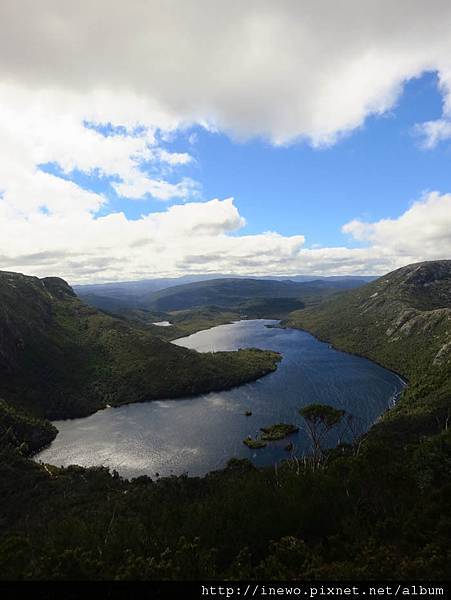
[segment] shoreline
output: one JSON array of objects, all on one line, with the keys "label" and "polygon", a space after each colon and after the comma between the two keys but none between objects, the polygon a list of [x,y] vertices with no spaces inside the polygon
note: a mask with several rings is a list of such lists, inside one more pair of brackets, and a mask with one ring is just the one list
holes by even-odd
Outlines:
[{"label": "shoreline", "polygon": [[[271,321],[270,329],[283,329],[303,332],[315,339],[319,343],[327,345],[335,351],[367,360],[369,363],[376,364],[380,367],[396,376],[403,387],[392,394],[388,400],[389,405],[374,421],[369,427],[369,429],[363,433],[361,437],[366,436],[372,427],[389,411],[397,404],[404,391],[406,384],[405,380],[397,373],[381,364],[376,362],[365,356],[358,355],[357,353],[348,352],[335,347],[326,340],[320,338],[309,331],[298,327],[294,327],[280,326],[281,320],[260,318],[262,319],[241,319],[233,323],[246,323],[250,321],[259,322]],[[186,394],[173,397],[159,398],[148,400],[121,403],[116,405],[103,407],[85,416],[66,419],[58,419],[58,421],[73,421],[85,418],[108,408],[119,408],[123,406],[159,401],[189,400],[204,395],[200,393],[186,395]],[[238,388],[245,384],[255,382],[276,370],[282,356],[281,354],[275,369],[259,377],[225,389],[211,391],[228,391],[232,389]],[[32,458],[50,446],[55,438],[51,442],[31,455]],[[216,325],[208,329],[214,329],[226,325],[233,325],[229,324]],[[183,338],[187,338],[194,334],[187,335]],[[129,479],[128,475],[120,476]],[[204,475],[205,476],[212,471],[207,471]],[[232,453],[230,458],[234,458]],[[271,465],[265,465],[265,468]]]},{"label": "shoreline", "polygon": [[[42,420],[51,423],[57,430],[53,438],[41,447],[28,454],[29,459],[34,460],[34,457],[51,445],[59,433],[59,431],[55,425],[56,422],[65,421],[72,421],[89,417],[101,411],[112,409],[134,404],[138,404],[162,401],[174,401],[195,398],[203,394],[216,392],[229,391],[247,384],[255,382],[275,372],[283,358],[281,354],[275,351],[258,348],[246,348],[246,350],[254,350],[270,352],[278,356],[273,368],[262,374],[255,377],[246,379],[239,383],[227,387],[213,388],[203,392],[191,393],[183,393],[167,397],[137,400],[115,404],[107,403],[104,405],[82,414],[65,418],[50,419],[43,417]],[[171,343],[184,339],[201,331],[206,331],[213,328],[236,323],[243,321],[260,320],[274,320],[272,319],[252,319],[244,318],[233,321],[210,326],[212,327],[201,328],[185,336],[180,337],[173,340],[167,340]],[[230,352],[237,352],[241,349],[229,351]]]},{"label": "shoreline", "polygon": [[302,327],[284,326],[281,320],[282,325],[280,325],[280,329],[290,329],[302,331],[311,335],[320,342],[328,344],[336,351],[345,353],[354,356],[368,360],[373,363],[383,368],[397,376],[406,387],[409,385],[409,381],[407,377],[398,372],[394,369],[384,364],[379,361],[368,356],[354,351],[346,350],[335,345],[329,340],[321,337],[317,335],[311,331],[307,329]]}]

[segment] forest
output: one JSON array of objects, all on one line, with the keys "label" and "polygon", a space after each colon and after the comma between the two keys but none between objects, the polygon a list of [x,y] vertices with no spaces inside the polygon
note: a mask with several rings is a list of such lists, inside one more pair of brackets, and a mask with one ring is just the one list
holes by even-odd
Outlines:
[{"label": "forest", "polygon": [[[247,460],[231,459],[224,470],[211,473],[202,478],[172,477],[153,480],[144,476],[128,481],[102,467],[84,468],[73,466],[65,469],[33,463],[28,457],[40,440],[53,433],[30,416],[4,403],[0,403],[0,506],[1,512],[0,571],[2,579],[102,580],[259,579],[445,579],[450,577],[449,541],[451,533],[451,432],[449,428],[449,358],[437,364],[416,357],[420,348],[427,358],[431,345],[428,337],[416,335],[411,355],[402,342],[377,358],[388,366],[396,364],[400,373],[409,380],[408,390],[396,407],[379,420],[364,437],[329,450],[312,447],[312,455],[287,460],[276,467],[256,468]],[[305,312],[302,323],[337,344],[340,320],[340,305],[352,319],[349,305],[370,302],[376,282],[336,299]],[[378,283],[385,291],[384,312],[389,320],[398,317],[392,314],[393,302],[408,303],[411,270]],[[448,319],[446,299],[429,311],[422,307],[414,309],[435,323],[437,309]],[[302,415],[312,423],[321,414],[314,406]],[[324,422],[331,426],[344,415],[330,414]],[[441,276],[442,287],[449,286],[446,277]],[[425,276],[436,278],[427,268]],[[444,323],[438,322],[438,333]]]}]

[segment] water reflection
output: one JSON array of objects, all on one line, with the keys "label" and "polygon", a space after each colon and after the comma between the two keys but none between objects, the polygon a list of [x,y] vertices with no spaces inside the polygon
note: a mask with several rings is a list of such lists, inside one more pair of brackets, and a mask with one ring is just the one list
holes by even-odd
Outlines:
[{"label": "water reflection", "polygon": [[[283,353],[283,359],[277,371],[257,381],[226,392],[212,393],[194,398],[158,401],[107,409],[85,418],[56,422],[59,434],[53,443],[35,458],[58,465],[77,464],[87,466],[102,464],[117,470],[124,476],[181,474],[198,475],[223,467],[230,457],[249,457],[258,465],[270,464],[288,456],[285,447],[290,440],[297,454],[309,451],[309,440],[298,413],[300,407],[314,402],[328,404],[342,408],[355,416],[358,429],[363,432],[393,403],[403,387],[401,379],[391,372],[365,359],[334,350],[305,332],[275,327],[276,321],[252,320],[221,326],[178,340],[177,344],[202,351],[231,350],[246,347],[268,348]],[[279,422],[301,424],[299,433],[259,450],[250,450],[242,442],[245,437],[258,435],[260,428]],[[336,431],[328,442],[335,444],[345,431]],[[245,411],[251,411],[253,416],[245,417]]]}]

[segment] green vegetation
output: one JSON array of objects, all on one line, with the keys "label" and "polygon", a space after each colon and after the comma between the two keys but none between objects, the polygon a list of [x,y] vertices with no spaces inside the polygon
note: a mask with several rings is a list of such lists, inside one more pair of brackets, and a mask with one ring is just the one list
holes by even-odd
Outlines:
[{"label": "green vegetation", "polygon": [[52,424],[45,420],[39,419],[31,415],[11,406],[4,401],[0,399],[0,445],[9,445],[12,447],[20,448],[20,452],[25,455],[35,452],[50,443],[54,438],[57,432],[56,428]]},{"label": "green vegetation", "polygon": [[[225,278],[178,285],[172,285],[163,289],[144,291],[152,282],[135,282],[135,287],[131,284],[111,284],[96,286],[81,286],[78,290],[85,302],[106,312],[113,316],[126,319],[140,325],[147,326],[152,334],[163,339],[170,340],[189,335],[198,331],[245,318],[284,319],[292,312],[307,306],[313,306],[341,290],[358,287],[364,282],[359,279],[333,279],[301,282],[270,280]],[[153,322],[169,320],[174,326],[165,328],[153,326]]]},{"label": "green vegetation", "polygon": [[408,266],[393,272],[363,287],[337,296],[316,308],[294,312],[283,324],[287,326],[306,329],[318,337],[345,351],[365,356],[397,372],[409,382],[401,402],[388,413],[378,429],[416,440],[420,432],[427,433],[436,430],[438,420],[444,424],[450,409],[451,385],[451,261],[436,261]]},{"label": "green vegetation", "polygon": [[167,313],[166,318],[174,324],[170,327],[165,328],[157,327],[151,327],[153,333],[169,340],[173,340],[182,337],[188,336],[199,331],[240,320],[243,315],[237,311],[228,310],[213,306],[206,306],[198,309],[184,310]]},{"label": "green vegetation", "polygon": [[174,398],[230,388],[255,379],[275,370],[280,357],[276,353],[253,349],[230,352],[200,353],[174,345],[154,335],[146,328],[100,312],[82,303],[64,281],[56,278],[39,279],[11,273],[0,273],[0,395],[11,405],[27,411],[36,416],[54,419],[86,415],[102,407],[163,398]]},{"label": "green vegetation", "polygon": [[249,436],[243,440],[243,443],[251,449],[258,449],[266,447],[266,442],[261,439],[254,439]]},{"label": "green vegetation", "polygon": [[237,310],[253,317],[278,318],[281,314],[285,315],[289,312],[308,305],[316,304],[324,298],[339,291],[361,285],[361,280],[319,280],[304,282],[296,282],[288,280],[253,279],[241,279],[226,278],[203,281],[175,286],[146,294],[140,297],[138,301],[140,307],[155,311],[170,312],[214,305],[223,308]]},{"label": "green vegetation", "polygon": [[[174,477],[153,481],[144,476],[128,482],[102,468],[59,468],[35,464],[24,456],[21,447],[30,431],[17,425],[13,439],[3,435],[0,439],[0,577],[4,579],[235,579],[358,580],[449,579],[451,575],[451,430],[448,425],[451,407],[450,357],[450,261],[443,261],[399,270],[361,289],[338,296],[317,308],[294,314],[289,322],[308,329],[343,349],[359,352],[397,370],[409,379],[409,387],[394,409],[384,416],[358,443],[323,452],[326,459],[316,463],[294,457],[275,468],[257,469],[247,460],[231,460],[227,468],[202,478]],[[336,417],[311,406],[305,415],[315,425],[331,425]],[[18,337],[0,352],[0,360],[12,363],[21,345]],[[38,314],[40,323],[46,323],[47,313],[29,302],[24,322]],[[9,321],[1,317],[2,341]]]},{"label": "green vegetation", "polygon": [[187,309],[209,305],[214,305],[224,308],[236,307],[244,302],[264,298],[297,298],[304,285],[289,281],[284,281],[249,279],[215,279],[176,286],[151,293],[141,299],[142,305],[154,310],[173,311]]},{"label": "green vegetation", "polygon": [[291,312],[298,309],[304,308],[305,304],[302,300],[294,298],[263,298],[259,299],[253,299],[242,302],[236,307],[239,309],[240,313],[246,315],[247,318],[254,319],[266,318],[267,319],[283,319]]},{"label": "green vegetation", "polygon": [[[244,315],[238,311],[229,310],[214,306],[205,306],[195,309],[175,311],[169,313],[157,312],[146,309],[138,308],[124,308],[115,312],[107,312],[110,316],[125,322],[130,322],[145,329],[149,333],[158,338],[169,341],[188,336],[199,331],[240,320]],[[154,323],[159,321],[169,321],[172,325],[168,327],[155,326]]]},{"label": "green vegetation", "polygon": [[416,447],[411,446],[397,455],[380,440],[365,443],[358,456],[346,447],[331,452],[326,465],[315,470],[300,461],[289,461],[277,469],[256,469],[248,461],[232,460],[228,468],[200,479],[183,477],[163,479],[154,482],[145,476],[128,483],[100,468],[44,468],[25,459],[13,450],[3,449],[0,462],[0,505],[3,526],[0,541],[0,571],[2,579],[206,579],[220,577],[232,578],[355,579],[449,578],[449,464],[451,460],[451,432],[443,432]]},{"label": "green vegetation", "polygon": [[280,440],[290,435],[298,432],[299,428],[292,424],[279,423],[268,427],[262,427],[261,430],[263,433],[260,439],[267,441],[275,441]]},{"label": "green vegetation", "polygon": [[322,446],[323,441],[327,434],[336,426],[340,423],[345,414],[345,410],[337,409],[329,405],[311,404],[300,409],[299,413],[305,419],[312,443],[313,449],[313,455],[314,463],[317,464],[324,457],[324,450]]},{"label": "green vegetation", "polygon": [[[258,438],[253,439],[250,435],[242,442],[251,449],[265,448],[268,442],[281,440],[291,434],[298,432],[299,428],[297,426],[290,424],[281,423],[266,427],[261,427],[262,435]],[[252,414],[249,410],[245,414]]]}]

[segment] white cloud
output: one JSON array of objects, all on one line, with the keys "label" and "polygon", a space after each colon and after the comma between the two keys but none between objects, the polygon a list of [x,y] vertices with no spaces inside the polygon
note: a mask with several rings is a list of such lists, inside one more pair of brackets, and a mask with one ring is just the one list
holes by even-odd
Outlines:
[{"label": "white cloud", "polygon": [[159,149],[158,156],[161,161],[167,163],[171,165],[185,165],[191,163],[193,159],[188,153],[183,153],[169,152],[163,149]]},{"label": "white cloud", "polygon": [[164,211],[149,214],[137,220],[129,220],[120,212],[96,218],[86,210],[71,215],[36,212],[27,217],[19,214],[0,215],[0,260],[4,268],[45,276],[58,274],[74,282],[107,281],[178,275],[188,273],[230,273],[246,275],[290,275],[302,273],[329,274],[356,274],[383,273],[408,263],[433,258],[449,258],[451,251],[451,195],[440,195],[435,192],[424,197],[398,218],[369,223],[353,221],[342,227],[346,233],[365,243],[365,247],[308,248],[302,235],[284,236],[272,231],[256,235],[237,235],[246,223],[231,199],[173,205]]},{"label": "white cloud", "polygon": [[300,0],[231,0],[212,4],[211,0],[151,2],[130,0],[126,3],[82,0],[75,3],[49,0],[1,0],[0,20],[4,25],[0,42],[0,76],[3,81],[33,89],[64,89],[75,93],[88,94],[95,90],[121,98],[126,91],[140,100],[140,111],[153,111],[168,120],[206,123],[239,136],[264,135],[276,142],[285,142],[304,135],[315,144],[331,143],[338,136],[361,125],[368,114],[383,112],[393,106],[405,81],[427,70],[439,72],[446,104],[450,105],[451,41],[451,5],[448,0],[437,0],[427,3],[422,0],[344,0],[340,2]]},{"label": "white cloud", "polygon": [[[28,203],[42,190],[40,180],[47,180],[47,198],[41,197],[42,205],[59,203],[60,210],[65,202],[62,195],[54,196],[63,183],[48,175],[45,179],[37,168],[39,164],[56,163],[66,175],[76,170],[116,178],[115,186],[129,193],[130,198],[140,199],[147,193],[160,200],[168,200],[172,198],[189,198],[198,188],[194,182],[186,178],[178,183],[170,183],[161,177],[155,178],[149,176],[141,167],[147,163],[158,165],[169,163],[173,167],[190,162],[190,156],[184,153],[172,154],[159,146],[155,136],[157,128],[163,127],[170,132],[178,123],[161,117],[157,114],[140,110],[141,102],[127,93],[123,98],[125,109],[118,106],[118,97],[95,93],[83,96],[60,90],[44,91],[34,94],[23,88],[2,84],[0,88],[0,151],[2,158],[0,165],[0,187],[5,193],[5,201],[12,203],[20,210],[22,203]],[[112,124],[125,127],[125,133],[104,136],[99,130],[85,125],[86,121]],[[97,106],[100,97],[103,108]],[[17,192],[11,199],[12,189]],[[138,119],[149,119],[144,123]]]},{"label": "white cloud", "polygon": [[421,145],[426,149],[433,148],[443,141],[451,138],[451,60],[448,60],[443,68],[439,72],[439,88],[442,94],[443,102],[442,118],[421,123],[416,125],[413,132],[419,137]]},{"label": "white cloud", "polygon": [[437,192],[431,192],[415,203],[397,219],[385,219],[372,223],[368,223],[357,220],[351,221],[342,227],[343,232],[351,235],[357,240],[371,243],[372,252],[392,256],[395,263],[400,265],[421,260],[447,258],[451,257],[451,194],[441,195]]},{"label": "white cloud", "polygon": [[119,183],[113,183],[113,186],[117,193],[127,198],[138,199],[142,198],[149,194],[154,198],[160,200],[168,200],[172,198],[185,198],[196,195],[199,186],[196,182],[189,178],[184,178],[179,182],[175,184],[159,179],[151,179],[143,174],[133,173],[131,178]]},{"label": "white cloud", "polygon": [[[191,202],[200,193],[198,184],[187,177],[175,178],[176,169],[194,161],[187,152],[171,153],[164,146],[174,133],[195,123],[239,137],[264,136],[277,144],[305,138],[315,147],[333,142],[362,124],[369,114],[383,114],[395,104],[405,81],[429,69],[438,72],[444,113],[441,120],[424,124],[421,129],[429,147],[451,135],[451,5],[448,0],[426,3],[422,0],[344,0],[338,3],[327,0],[261,0],[214,2],[210,0],[112,3],[108,0],[65,2],[25,0],[1,0],[0,5],[0,156],[0,267],[44,275],[59,274],[75,282],[175,275],[189,271],[251,274],[338,273],[380,273],[411,261],[450,256],[450,196],[434,193],[421,199],[401,216],[372,223],[353,221],[343,228],[366,247],[307,248],[303,235],[286,237],[274,232],[243,235],[244,220],[231,199]],[[187,203],[131,220],[120,212],[112,212],[105,197],[37,168],[44,163],[56,163],[66,176],[75,171],[105,175],[119,194],[134,200],[179,198]],[[111,123],[113,135],[104,136],[95,125]]]},{"label": "white cloud", "polygon": [[441,119],[429,121],[417,125],[414,129],[415,133],[419,136],[422,146],[426,149],[431,149],[438,145],[440,142],[451,138],[451,120]]},{"label": "white cloud", "polygon": [[37,212],[27,218],[10,215],[8,220],[0,218],[0,254],[4,267],[45,275],[58,273],[74,281],[90,280],[94,277],[108,280],[182,273],[193,268],[202,271],[212,271],[223,268],[242,269],[250,261],[260,270],[293,257],[304,242],[303,236],[284,237],[274,233],[236,237],[232,234],[246,224],[231,199],[173,205],[164,212],[149,214],[138,220],[129,220],[121,213],[110,214],[104,217],[95,218],[87,212],[80,212],[75,218]]}]

